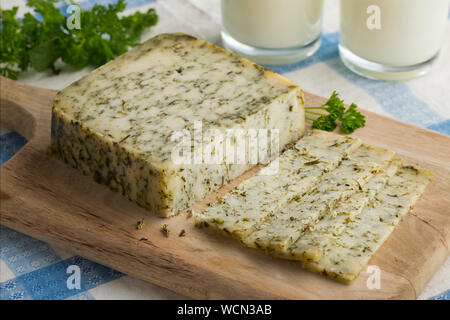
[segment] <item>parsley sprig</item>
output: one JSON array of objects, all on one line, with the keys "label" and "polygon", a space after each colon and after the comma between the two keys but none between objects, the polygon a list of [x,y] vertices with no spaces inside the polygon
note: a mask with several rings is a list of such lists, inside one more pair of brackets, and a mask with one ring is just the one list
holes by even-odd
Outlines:
[{"label": "parsley sprig", "polygon": [[[312,126],[313,128],[327,131],[332,131],[336,129],[338,125],[343,132],[347,134],[354,132],[357,129],[365,126],[365,116],[360,113],[357,109],[357,105],[353,103],[346,109],[343,100],[339,98],[339,94],[334,90],[327,102],[321,106],[313,107],[306,107],[304,112],[308,115],[312,115],[319,116],[316,118],[306,116],[307,120],[313,121]],[[328,114],[321,113],[320,110],[328,111]]]},{"label": "parsley sprig", "polygon": [[127,3],[123,0],[119,0],[114,4],[110,4],[106,7],[98,4],[94,5],[91,10],[81,10],[80,19],[80,29],[69,29],[66,22],[66,18],[55,5],[58,0],[27,0],[27,5],[43,19],[39,19],[27,12],[21,20],[16,17],[17,6],[10,10],[0,9],[0,74],[16,80],[21,71],[26,71],[30,66],[39,71],[50,69],[57,73],[55,62],[59,59],[76,69],[81,69],[89,65],[97,67],[125,52],[130,48],[139,44],[140,36],[143,30],[158,23],[158,16],[154,9],[150,9],[145,13],[137,12],[132,15],[121,17],[117,15],[125,10]]}]

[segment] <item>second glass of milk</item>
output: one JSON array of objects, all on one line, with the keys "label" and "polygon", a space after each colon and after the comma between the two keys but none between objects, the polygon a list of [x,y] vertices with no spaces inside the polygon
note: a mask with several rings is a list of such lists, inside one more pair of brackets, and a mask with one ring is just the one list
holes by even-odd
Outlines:
[{"label": "second glass of milk", "polygon": [[269,64],[280,64],[296,62],[312,55],[320,47],[320,36],[323,5],[323,0],[221,0],[223,31],[222,38],[225,48],[258,63]]},{"label": "second glass of milk", "polygon": [[450,0],[341,0],[341,24],[340,45],[339,49],[341,58],[345,65],[356,73],[370,78],[390,80],[403,80],[423,75],[429,71],[438,54],[444,39],[448,17]]}]

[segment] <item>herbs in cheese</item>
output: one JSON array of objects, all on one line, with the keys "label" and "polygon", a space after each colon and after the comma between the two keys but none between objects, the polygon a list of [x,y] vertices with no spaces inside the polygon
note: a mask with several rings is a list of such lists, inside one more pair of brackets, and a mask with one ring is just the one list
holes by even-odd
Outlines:
[{"label": "herbs in cheese", "polygon": [[366,184],[362,186],[360,190],[347,199],[342,201],[333,209],[328,212],[327,216],[323,217],[313,228],[306,230],[302,236],[298,238],[294,245],[290,245],[289,252],[285,252],[286,258],[307,262],[313,260],[318,259],[320,254],[325,254],[331,236],[336,236],[340,235],[348,224],[355,221],[355,217],[359,215],[365,206],[373,201],[377,193],[381,191],[385,186],[386,182],[402,167],[402,161],[399,159],[394,159],[386,168],[377,174]]},{"label": "herbs in cheese", "polygon": [[[293,149],[288,150],[281,155],[278,160],[279,169],[277,175],[267,175],[259,174],[243,182],[226,195],[203,212],[196,215],[196,222],[198,226],[212,228],[235,237],[242,241],[268,216],[272,216],[281,210],[288,201],[310,190],[323,174],[332,170],[339,164],[343,157],[347,157],[362,144],[360,140],[316,130],[311,133],[296,143]],[[259,243],[245,243],[250,246],[257,246]]]},{"label": "herbs in cheese", "polygon": [[313,229],[317,222],[333,210],[340,201],[344,201],[363,186],[374,175],[385,168],[394,157],[394,153],[383,149],[369,147],[364,145],[359,147],[356,151],[344,159],[339,166],[323,175],[313,188],[305,193],[300,193],[282,209],[275,214],[269,216],[255,227],[255,231],[242,241],[251,247],[253,243],[258,247],[284,252],[294,242],[309,228]]},{"label": "herbs in cheese", "polygon": [[355,139],[345,140],[343,136],[317,131],[312,131],[279,157],[280,169],[276,176],[256,176],[245,181],[203,212],[195,215],[197,226],[211,228],[239,239],[242,244],[248,247],[262,249],[271,256],[298,261],[308,269],[348,283],[354,280],[400,221],[406,215],[432,178],[430,173],[405,166],[391,151],[367,146]]},{"label": "herbs in cheese", "polygon": [[[291,254],[301,260],[306,268],[346,283],[352,282],[364,268],[375,253],[394,230],[397,225],[409,211],[431,181],[433,177],[431,173],[419,170],[412,167],[404,166],[398,170],[394,176],[389,179],[385,187],[378,192],[374,198],[369,201],[360,213],[346,223],[341,231],[335,234],[331,233],[316,235],[316,239],[321,241],[315,247],[316,255],[305,254],[304,246],[296,244],[291,248]],[[304,239],[299,239],[300,244]]]},{"label": "herbs in cheese", "polygon": [[[302,92],[298,85],[259,66],[206,42],[184,34],[162,34],[151,39],[74,83],[57,94],[52,111],[52,151],[69,164],[128,198],[162,216],[171,216],[238,176],[251,167],[252,163],[238,164],[221,162],[216,164],[200,163],[177,164],[172,161],[172,152],[179,142],[173,138],[174,132],[186,132],[193,137],[195,121],[200,121],[204,131],[215,130],[220,133],[237,129],[278,129],[280,149],[299,138],[304,132],[304,117]],[[214,138],[206,142],[207,146],[214,144]]]}]

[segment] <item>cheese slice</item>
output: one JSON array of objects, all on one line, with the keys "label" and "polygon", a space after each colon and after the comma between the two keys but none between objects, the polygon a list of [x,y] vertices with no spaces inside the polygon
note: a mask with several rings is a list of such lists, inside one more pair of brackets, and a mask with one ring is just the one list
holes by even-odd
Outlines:
[{"label": "cheese slice", "polygon": [[262,169],[260,173],[243,182],[222,198],[215,202],[202,213],[196,214],[196,225],[200,227],[207,227],[226,234],[231,235],[239,239],[243,239],[253,231],[253,227],[268,216],[280,210],[289,200],[306,192],[319,180],[321,175],[336,168],[343,158],[350,156],[361,144],[361,140],[316,130],[315,130],[295,144],[294,148],[286,151],[275,161],[268,166],[271,170],[275,163],[278,167],[278,172],[274,175],[265,175],[266,168]]},{"label": "cheese slice", "polygon": [[377,173],[385,168],[394,157],[394,153],[386,150],[362,145],[335,169],[323,175],[317,185],[308,192],[295,198],[284,208],[274,214],[269,216],[255,227],[253,233],[242,240],[245,245],[283,252],[287,251],[290,245],[296,241],[308,228],[312,228],[337,205],[340,201],[344,201],[362,187]]},{"label": "cheese slice", "polygon": [[377,174],[366,184],[358,191],[346,200],[342,201],[312,228],[308,230],[296,241],[294,245],[290,247],[284,258],[297,260],[307,262],[323,252],[325,255],[326,247],[330,245],[331,238],[342,234],[343,231],[348,224],[354,221],[355,217],[360,214],[364,207],[375,198],[377,192],[380,192],[387,182],[398,170],[402,165],[401,159],[394,159],[386,169]]},{"label": "cheese slice", "polygon": [[331,233],[319,237],[322,244],[305,253],[305,248],[296,244],[291,249],[292,256],[300,257],[305,267],[311,270],[339,280],[346,283],[352,282],[358,275],[392,232],[397,225],[409,211],[431,181],[433,176],[431,173],[419,170],[412,167],[402,167],[388,182],[364,208],[361,213],[355,216],[351,221],[347,221],[345,228],[335,235]]},{"label": "cheese slice", "polygon": [[[51,147],[54,154],[85,174],[119,192],[125,197],[162,216],[171,216],[238,176],[255,164],[250,161],[251,155],[244,150],[244,162],[223,159],[211,164],[199,158],[188,156],[180,163],[173,160],[174,150],[178,150],[182,136],[187,135],[188,141],[187,155],[195,142],[204,142],[203,148],[220,148],[224,145],[217,136],[224,136],[228,132],[266,129],[278,131],[280,149],[301,137],[304,130],[303,93],[298,85],[264,68],[209,43],[184,34],[161,34],[102,66],[58,93],[55,98],[52,115]],[[202,134],[215,132],[209,140],[203,141]],[[201,123],[201,135],[196,135],[196,121]]]}]

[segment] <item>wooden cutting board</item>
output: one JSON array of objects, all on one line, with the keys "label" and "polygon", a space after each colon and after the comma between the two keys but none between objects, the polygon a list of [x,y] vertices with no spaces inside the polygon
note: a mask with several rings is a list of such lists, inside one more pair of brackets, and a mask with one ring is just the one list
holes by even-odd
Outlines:
[{"label": "wooden cutting board", "polygon": [[[49,155],[48,150],[50,138],[51,104],[56,91],[40,89],[1,77],[1,122],[26,137],[29,142],[1,168],[0,200],[0,223],[34,237],[70,250],[74,253],[130,275],[156,284],[193,298],[215,299],[220,298],[247,299],[251,298],[328,299],[415,299],[434,273],[447,258],[450,226],[450,137],[366,111],[367,126],[354,134],[368,144],[392,149],[408,163],[433,172],[436,177],[414,208],[370,262],[381,269],[381,289],[369,290],[366,283],[370,274],[363,272],[352,285],[345,285],[303,270],[298,263],[270,258],[259,252],[242,247],[235,240],[194,228],[194,219],[188,219],[186,213],[170,219],[160,218],[132,203]],[[307,105],[320,105],[326,99],[306,92]],[[254,172],[248,172],[220,191],[222,193]],[[162,224],[169,224],[170,235],[167,239],[160,231]],[[198,211],[216,195],[211,195],[204,201],[194,206]],[[142,230],[136,230],[136,222],[145,217],[145,225]],[[186,230],[186,237],[177,237],[182,228]],[[143,237],[148,237],[147,241],[138,241]]]}]

